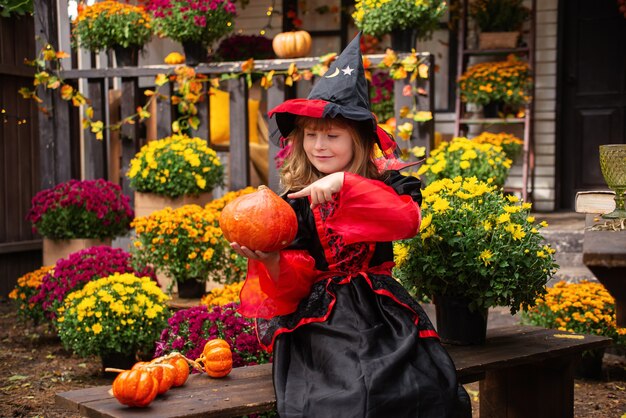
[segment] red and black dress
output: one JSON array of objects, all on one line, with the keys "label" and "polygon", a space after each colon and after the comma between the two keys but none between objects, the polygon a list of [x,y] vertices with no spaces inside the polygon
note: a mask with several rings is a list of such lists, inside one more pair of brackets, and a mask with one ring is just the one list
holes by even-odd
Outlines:
[{"label": "red and black dress", "polygon": [[260,342],[274,353],[274,381],[278,412],[281,417],[459,417],[471,415],[469,403],[457,382],[454,364],[440,343],[432,325],[422,308],[391,275],[393,264],[392,241],[414,236],[418,231],[420,220],[419,202],[421,198],[418,179],[390,172],[386,182],[366,179],[346,172],[343,188],[332,200],[311,210],[307,198],[288,200],[298,216],[299,228],[296,240],[280,255],[280,277],[273,281],[261,263],[250,259],[247,279],[241,293],[241,313],[257,319],[257,331]]}]

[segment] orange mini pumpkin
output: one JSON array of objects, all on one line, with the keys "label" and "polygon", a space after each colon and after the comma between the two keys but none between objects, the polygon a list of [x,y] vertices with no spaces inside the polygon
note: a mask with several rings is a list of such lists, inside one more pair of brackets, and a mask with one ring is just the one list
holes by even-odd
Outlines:
[{"label": "orange mini pumpkin", "polygon": [[307,56],[310,53],[312,40],[310,35],[308,32],[300,30],[300,31],[285,32],[277,34],[273,39],[272,44],[274,51],[279,58],[294,58]]},{"label": "orange mini pumpkin", "polygon": [[236,242],[253,250],[268,252],[276,251],[286,247],[292,242],[296,235],[298,226],[296,215],[291,206],[270,189],[261,185],[256,192],[241,196],[227,204],[222,211],[219,222],[221,228],[226,239],[231,242]]},{"label": "orange mini pumpkin", "polygon": [[134,365],[132,369],[134,370],[139,369],[147,371],[153,375],[156,379],[159,385],[158,390],[158,394],[162,394],[168,391],[173,385],[176,376],[175,373],[174,367],[166,364],[148,363],[143,362],[139,362]]},{"label": "orange mini pumpkin", "polygon": [[190,373],[189,365],[186,359],[179,353],[175,353],[161,359],[157,359],[156,363],[168,364],[173,367],[174,375],[173,387],[178,387],[184,385],[186,382]]},{"label": "orange mini pumpkin", "polygon": [[205,371],[210,377],[219,378],[228,375],[232,369],[232,352],[228,343],[222,339],[214,339],[207,342],[205,345],[201,359],[204,364]]},{"label": "orange mini pumpkin", "polygon": [[112,386],[113,395],[120,403],[129,406],[140,407],[144,407],[150,404],[156,398],[159,388],[159,384],[156,378],[149,372],[139,367],[138,369],[122,371],[115,379]]}]

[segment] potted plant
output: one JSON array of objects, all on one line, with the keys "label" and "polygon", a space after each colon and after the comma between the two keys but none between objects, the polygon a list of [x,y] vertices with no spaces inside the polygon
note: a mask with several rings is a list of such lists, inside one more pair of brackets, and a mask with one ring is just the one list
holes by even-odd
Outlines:
[{"label": "potted plant", "polygon": [[506,155],[500,146],[487,143],[482,143],[457,136],[450,141],[442,141],[438,147],[431,151],[430,155],[417,171],[416,176],[421,176],[427,184],[446,178],[454,178],[458,176],[467,177],[475,177],[479,180],[500,187],[504,184],[508,175],[512,162]]},{"label": "potted plant", "polygon": [[[626,342],[626,328],[619,328],[616,324],[615,300],[601,283],[585,281],[578,283],[569,283],[562,281],[547,289],[547,293],[542,297],[537,299],[535,306],[522,314],[522,323],[582,334],[600,335],[612,338],[616,344],[623,346]],[[580,377],[597,378],[601,376],[602,357],[604,353],[604,348],[583,354],[583,358],[577,371]]]},{"label": "potted plant", "polygon": [[[438,180],[430,184],[423,190],[421,234],[409,240],[400,241],[396,246],[396,276],[415,295],[426,295],[434,299],[437,311],[437,329],[443,341],[453,343],[483,343],[485,337],[488,308],[496,306],[510,306],[512,315],[535,304],[536,299],[545,293],[545,284],[554,274],[557,268],[553,256],[554,250],[545,242],[539,231],[546,223],[534,224],[535,219],[529,214],[531,203],[520,203],[515,196],[505,196],[493,186],[473,178],[458,178]],[[469,330],[477,330],[478,334],[469,334]]]},{"label": "potted plant", "polygon": [[501,147],[507,158],[513,161],[519,156],[523,146],[523,140],[510,133],[504,132],[495,133],[487,132],[483,132],[471,140],[474,142],[480,144],[490,144],[496,146]]},{"label": "potted plant", "polygon": [[369,85],[370,105],[371,111],[376,115],[377,119],[380,123],[387,121],[394,116],[394,94],[393,96],[394,82],[387,71],[373,71],[371,74],[371,81]]},{"label": "potted plant", "polygon": [[152,34],[152,25],[150,16],[141,5],[133,5],[111,0],[107,0],[87,6],[79,5],[77,17],[72,21],[72,28],[71,33],[74,46],[84,48],[94,52],[110,49],[114,49],[118,66],[137,65],[138,53],[146,43],[150,41]]},{"label": "potted plant", "polygon": [[213,56],[214,61],[245,61],[251,58],[256,59],[271,59],[276,57],[272,48],[272,40],[262,35],[253,35],[235,34],[223,39],[220,43]]},{"label": "potted plant", "polygon": [[152,14],[157,31],[162,35],[179,42],[183,45],[187,65],[196,65],[200,62],[206,62],[207,49],[211,44],[233,30],[233,20],[236,15],[236,6],[231,0],[148,0],[145,7]]},{"label": "potted plant", "polygon": [[479,49],[485,49],[512,48],[516,47],[522,25],[530,16],[530,10],[523,5],[524,0],[472,0],[469,5],[469,16],[474,19],[480,30],[479,39]]},{"label": "potted plant", "polygon": [[497,117],[497,111],[487,114],[487,109],[485,105],[500,103],[518,107],[527,103],[531,100],[530,95],[533,81],[528,63],[511,53],[504,61],[486,62],[476,64],[471,66],[459,77],[458,84],[462,102],[474,103],[485,106],[485,117]]},{"label": "potted plant", "polygon": [[167,207],[176,208],[189,204],[203,205],[211,201],[213,188],[222,184],[224,174],[223,167],[215,151],[208,146],[207,141],[197,137],[192,138],[182,134],[176,134],[156,141],[151,141],[144,145],[131,161],[127,175],[130,180],[130,185],[135,191],[135,209],[137,217],[146,216],[154,211]]},{"label": "potted plant", "polygon": [[216,306],[208,307],[204,305],[177,311],[168,321],[168,325],[162,332],[159,340],[156,345],[155,357],[165,355],[175,351],[180,352],[187,357],[193,359],[199,358],[207,341],[218,338],[222,339],[228,342],[232,350],[233,358],[233,367],[239,367],[267,363],[271,355],[259,345],[253,321],[237,313],[238,304],[232,303],[223,306]]},{"label": "potted plant", "polygon": [[36,293],[29,299],[29,303],[39,307],[49,320],[55,320],[67,294],[80,289],[88,282],[117,273],[130,273],[142,277],[149,277],[156,281],[156,276],[153,269],[144,265],[137,268],[133,267],[132,255],[120,248],[114,248],[107,246],[95,246],[71,254],[66,258],[60,259],[42,279]]},{"label": "potted plant", "polygon": [[[147,356],[152,352],[155,342],[166,325],[169,317],[169,310],[167,306],[168,297],[150,277],[141,277],[128,273],[120,274],[115,274],[89,282],[81,289],[68,294],[56,320],[59,336],[64,346],[80,356],[96,355],[101,357],[104,367],[130,368],[136,361],[137,356]],[[116,358],[124,359],[122,364],[110,364]]]},{"label": "potted plant", "polygon": [[356,0],[355,9],[352,15],[356,26],[366,34],[379,37],[386,34],[391,34],[392,48],[397,51],[410,52],[415,46],[416,39],[424,39],[429,37],[433,31],[438,27],[439,21],[446,9],[446,2],[442,0],[426,0],[422,1],[408,0],[378,1]]},{"label": "potted plant", "polygon": [[43,265],[54,265],[58,259],[85,248],[97,245],[110,245],[112,238],[126,233],[130,228],[130,222],[134,215],[129,203],[129,198],[123,194],[119,186],[103,179],[95,180],[72,180],[39,192],[32,198],[32,206],[26,218],[32,222],[34,231],[44,236],[43,247]]},{"label": "potted plant", "polygon": [[211,289],[206,295],[202,297],[200,304],[205,305],[210,307],[215,306],[222,306],[231,303],[240,303],[240,298],[239,296],[245,282],[245,274],[241,281],[238,281]]},{"label": "potted plant", "polygon": [[171,283],[162,283],[170,292],[176,283],[179,296],[185,298],[200,298],[205,292],[207,282],[222,283],[230,283],[241,280],[245,270],[246,260],[234,253],[225,239],[219,226],[219,217],[224,206],[230,201],[243,194],[251,193],[255,189],[250,187],[237,191],[227,193],[223,198],[215,200],[203,207],[196,205],[186,205],[176,209],[167,208],[157,211],[146,217],[135,218],[132,224],[136,232],[136,237],[133,243],[133,251],[138,262],[152,265],[169,279]]},{"label": "potted plant", "polygon": [[32,297],[39,293],[41,285],[45,276],[49,273],[53,266],[44,266],[34,271],[26,274],[18,278],[15,288],[9,293],[8,297],[14,301],[17,306],[18,317],[25,320],[32,320],[35,324],[39,324],[44,318],[44,312],[40,304],[31,302]]}]

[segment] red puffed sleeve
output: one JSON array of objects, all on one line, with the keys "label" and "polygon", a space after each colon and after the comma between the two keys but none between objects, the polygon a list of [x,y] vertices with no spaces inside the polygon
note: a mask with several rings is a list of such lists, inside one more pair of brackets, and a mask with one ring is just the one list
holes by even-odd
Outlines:
[{"label": "red puffed sleeve", "polygon": [[358,242],[384,242],[410,238],[418,234],[421,221],[421,214],[419,206],[409,195],[400,195],[391,187],[380,181],[368,179],[351,173],[345,173],[344,183],[339,195],[339,204],[335,213],[326,220],[326,225],[341,235],[347,245]]},{"label": "red puffed sleeve", "polygon": [[315,262],[313,258],[306,250],[282,250],[280,254],[280,259],[279,263],[280,273],[277,280],[273,279],[269,274],[263,263],[248,259],[248,268],[246,280],[240,294],[241,302],[239,312],[246,317],[270,319],[275,316],[288,314],[295,311],[299,302],[309,294],[311,286],[319,272],[315,267]]}]

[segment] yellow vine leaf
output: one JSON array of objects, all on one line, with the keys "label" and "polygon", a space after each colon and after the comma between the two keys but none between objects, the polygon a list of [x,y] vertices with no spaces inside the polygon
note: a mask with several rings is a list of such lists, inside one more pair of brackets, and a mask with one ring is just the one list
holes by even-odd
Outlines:
[{"label": "yellow vine leaf", "polygon": [[72,86],[66,84],[61,87],[60,95],[61,93],[61,98],[66,101],[71,99],[74,90]]},{"label": "yellow vine leaf", "polygon": [[168,82],[168,79],[166,75],[164,74],[158,74],[155,78],[155,84],[158,86],[162,86]]}]

